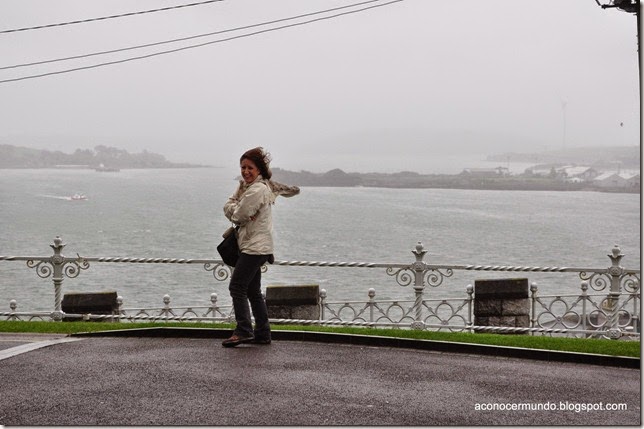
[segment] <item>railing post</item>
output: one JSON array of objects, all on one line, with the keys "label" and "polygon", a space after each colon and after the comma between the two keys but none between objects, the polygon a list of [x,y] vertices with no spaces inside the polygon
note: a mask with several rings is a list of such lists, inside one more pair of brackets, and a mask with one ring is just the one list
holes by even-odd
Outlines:
[{"label": "railing post", "polygon": [[218,297],[217,293],[211,293],[210,298],[211,305],[209,310],[206,314],[212,313],[212,317],[216,319],[218,311],[219,310],[218,305]]},{"label": "railing post", "polygon": [[[538,287],[536,282],[532,282],[530,286],[531,296],[531,308],[530,313],[531,311],[530,327],[532,328],[536,327],[537,322],[536,307]],[[534,331],[532,331],[530,336],[534,336]]]},{"label": "railing post", "polygon": [[62,310],[62,285],[65,274],[70,278],[74,278],[78,276],[81,270],[89,269],[89,263],[77,253],[77,258],[67,258],[62,255],[62,249],[66,246],[60,237],[56,236],[53,242],[50,246],[54,251],[54,255],[50,257],[42,257],[26,258],[27,263],[27,267],[35,269],[38,276],[44,279],[52,276],[54,287],[54,310],[50,315],[51,319],[55,321],[62,321],[64,314]]},{"label": "railing post", "polygon": [[424,256],[427,252],[420,241],[415,248],[412,252],[415,256],[416,260],[411,267],[414,273],[415,309],[415,320],[412,324],[412,329],[418,329],[422,330],[426,327],[422,319],[422,310],[424,285],[424,276],[427,270],[427,265],[423,260]]},{"label": "railing post", "polygon": [[117,308],[117,312],[118,318],[115,318],[116,322],[121,322],[121,316],[125,316],[125,312],[123,308],[124,298],[120,295],[118,295],[116,300]]},{"label": "railing post", "polygon": [[[582,328],[585,332],[588,329],[587,322],[589,316],[587,313],[587,306],[588,296],[587,292],[590,284],[586,281],[581,281],[582,299]],[[590,335],[586,333],[586,337],[590,337]]]},{"label": "railing post", "polygon": [[[639,314],[640,309],[638,303],[639,299],[633,299],[633,312],[632,325],[635,333],[640,333],[640,312]],[[635,290],[634,290],[633,294],[639,296],[640,283],[637,281],[635,286],[636,286]]]},{"label": "railing post", "polygon": [[467,302],[468,300],[468,315],[467,326],[470,333],[474,333],[473,324],[473,295],[474,289],[472,285],[468,284],[466,287],[466,292],[468,295]]},{"label": "railing post", "polygon": [[327,296],[327,292],[325,289],[321,289],[319,293],[320,301],[320,321],[325,320],[325,305],[326,307],[325,301]]},{"label": "railing post", "polygon": [[62,254],[62,250],[65,246],[61,238],[57,236],[54,240],[54,244],[50,245],[54,252],[54,255],[50,258],[50,262],[53,268],[54,298],[55,303],[54,312],[50,315],[54,321],[62,321],[63,317],[62,306],[62,283],[64,278],[63,271],[63,267],[65,263],[65,258]]},{"label": "railing post", "polygon": [[624,272],[623,268],[620,264],[621,260],[625,255],[621,253],[620,248],[615,244],[610,254],[606,255],[610,258],[612,264],[607,271],[610,277],[610,291],[606,303],[609,321],[608,337],[612,339],[619,339],[622,334],[619,325],[619,300],[621,293],[621,288],[620,279]]},{"label": "railing post", "polygon": [[374,297],[375,299],[376,292],[374,288],[370,288],[368,292],[369,300],[369,322],[374,322],[374,310],[375,302]]},{"label": "railing post", "polygon": [[164,306],[163,310],[162,310],[160,315],[164,315],[167,319],[167,317],[174,316],[174,312],[172,310],[170,306],[171,298],[169,294],[165,294],[163,298]]},{"label": "railing post", "polygon": [[[17,308],[17,302],[15,299],[11,299],[13,300],[10,300],[10,308],[12,313],[15,313]],[[7,320],[11,321],[14,320],[19,320],[19,319],[15,314],[11,314]]]}]

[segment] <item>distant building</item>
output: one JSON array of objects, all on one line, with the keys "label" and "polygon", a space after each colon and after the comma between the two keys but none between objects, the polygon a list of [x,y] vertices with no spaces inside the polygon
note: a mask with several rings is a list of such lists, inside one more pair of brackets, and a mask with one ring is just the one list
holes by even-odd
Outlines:
[{"label": "distant building", "polygon": [[526,172],[535,176],[549,177],[575,183],[590,181],[601,174],[600,172],[591,167],[587,166],[563,165],[565,166],[537,166],[527,169]]},{"label": "distant building", "polygon": [[553,168],[542,168],[538,167],[534,167],[526,168],[525,173],[528,174],[535,176],[541,176],[543,177],[550,176],[554,170],[556,172],[557,171]]},{"label": "distant building", "polygon": [[562,176],[571,181],[589,181],[595,178],[600,175],[600,172],[591,167],[585,166],[567,166],[560,169]]},{"label": "distant building", "polygon": [[640,188],[640,174],[638,173],[626,173],[622,175],[627,181],[627,186],[631,188]]},{"label": "distant building", "polygon": [[638,188],[640,185],[640,174],[636,173],[624,173],[608,172],[595,177],[593,183],[599,187],[604,188],[624,189],[627,188]]}]

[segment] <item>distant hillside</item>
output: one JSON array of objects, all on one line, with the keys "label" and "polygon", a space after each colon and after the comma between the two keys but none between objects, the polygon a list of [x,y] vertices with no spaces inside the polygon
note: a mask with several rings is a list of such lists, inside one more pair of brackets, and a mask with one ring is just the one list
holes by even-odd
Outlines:
[{"label": "distant hillside", "polygon": [[0,168],[62,168],[66,167],[89,168],[97,168],[101,166],[117,169],[140,168],[178,168],[199,167],[201,166],[183,163],[173,163],[166,160],[164,156],[146,151],[139,153],[131,154],[124,150],[100,145],[92,149],[77,149],[72,155],[57,151],[40,150],[3,144],[0,147]]},{"label": "distant hillside", "polygon": [[282,183],[298,186],[321,187],[352,187],[401,188],[481,189],[494,190],[576,191],[591,191],[639,193],[640,187],[638,174],[630,181],[620,184],[608,185],[604,183],[595,183],[591,180],[568,179],[565,175],[558,174],[538,175],[530,171],[517,175],[511,175],[504,173],[502,168],[498,169],[477,169],[465,170],[459,174],[421,174],[407,171],[396,173],[347,173],[339,169],[335,169],[324,173],[313,173],[306,171],[295,172],[273,167],[273,180]]},{"label": "distant hillside", "polygon": [[[460,174],[421,174],[416,172],[406,171],[395,173],[356,173],[335,169],[322,173],[315,173],[307,171],[290,171],[277,168],[272,168],[274,181],[297,186],[326,187],[422,188],[463,189],[560,191],[587,191],[640,193],[639,174],[634,175],[630,174],[628,178],[615,179],[611,182],[593,182],[597,174],[628,170],[640,171],[640,157],[639,146],[629,147],[574,148],[566,151],[556,151],[526,154],[511,153],[489,156],[488,160],[504,164],[508,161],[526,163],[547,171],[551,170],[550,174],[535,173],[533,169],[527,169],[521,174],[511,175],[504,167],[464,169]],[[573,166],[588,167],[596,175],[587,177],[569,176],[567,172],[558,172],[557,166]]]},{"label": "distant hillside", "polygon": [[616,170],[618,167],[622,169],[640,169],[640,146],[620,146],[618,147],[587,147],[571,148],[564,150],[560,150],[530,153],[517,153],[511,152],[488,156],[488,161],[509,162],[515,162],[554,165],[573,164],[578,165],[589,166],[599,170]]},{"label": "distant hillside", "polygon": [[362,185],[362,179],[360,174],[356,173],[346,173],[340,169],[336,169],[323,173],[313,173],[306,171],[295,172],[272,167],[273,177],[276,181],[293,185],[302,186],[340,187],[349,187]]}]

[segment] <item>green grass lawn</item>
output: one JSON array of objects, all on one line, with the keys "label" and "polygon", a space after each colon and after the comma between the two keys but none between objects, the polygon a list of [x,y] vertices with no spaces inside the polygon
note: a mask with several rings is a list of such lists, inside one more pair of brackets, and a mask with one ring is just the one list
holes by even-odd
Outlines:
[{"label": "green grass lawn", "polygon": [[[640,341],[613,340],[603,339],[586,339],[522,335],[506,335],[482,333],[458,333],[397,329],[381,329],[358,327],[333,327],[315,326],[273,325],[272,330],[310,331],[317,332],[380,336],[426,340],[468,343],[560,351],[617,356],[640,357],[641,347]],[[161,327],[208,328],[221,329],[232,329],[234,325],[219,323],[159,322],[147,323],[72,322],[12,321],[0,321],[0,332],[29,333],[61,333],[66,334],[112,330]]]}]

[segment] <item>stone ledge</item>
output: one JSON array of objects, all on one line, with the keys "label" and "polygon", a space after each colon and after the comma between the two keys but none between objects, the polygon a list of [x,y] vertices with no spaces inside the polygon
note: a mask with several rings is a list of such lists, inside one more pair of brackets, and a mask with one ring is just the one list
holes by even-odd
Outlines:
[{"label": "stone ledge", "polygon": [[286,305],[318,305],[320,300],[319,295],[319,285],[268,285],[266,288],[266,301],[267,305],[275,306]]},{"label": "stone ledge", "polygon": [[486,298],[503,299],[512,299],[529,298],[529,287],[527,278],[511,278],[509,279],[480,279],[475,281],[474,293],[476,299]]},{"label": "stone ledge", "polygon": [[[106,291],[104,292],[77,292],[67,293],[63,295],[61,307],[62,311],[67,314],[82,314],[109,315],[114,314],[118,311],[117,292],[113,291]],[[78,317],[72,317],[65,315],[63,319],[67,321],[80,319]]]}]

